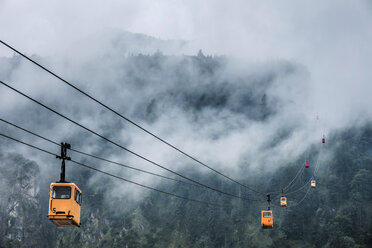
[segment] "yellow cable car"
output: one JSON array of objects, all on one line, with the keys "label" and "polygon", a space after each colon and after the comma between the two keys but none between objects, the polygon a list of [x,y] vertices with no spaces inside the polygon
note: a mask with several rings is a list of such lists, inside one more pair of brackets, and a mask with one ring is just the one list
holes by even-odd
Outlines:
[{"label": "yellow cable car", "polygon": [[281,207],[287,207],[287,198],[283,196],[283,197],[280,198],[280,201]]},{"label": "yellow cable car", "polygon": [[58,226],[75,226],[80,227],[80,213],[82,198],[82,194],[80,189],[73,183],[66,183],[59,182],[55,183],[51,183],[50,190],[49,209],[49,213],[48,217],[51,222]]},{"label": "yellow cable car", "polygon": [[263,229],[272,229],[273,227],[273,215],[271,210],[262,210],[261,213],[261,224]]},{"label": "yellow cable car", "polygon": [[311,180],[311,187],[314,188],[316,187],[316,181],[315,180]]},{"label": "yellow cable car", "polygon": [[80,189],[73,183],[67,182],[65,180],[65,160],[71,160],[71,158],[67,156],[67,149],[70,149],[70,144],[63,142],[61,144],[61,156],[57,156],[57,158],[62,160],[60,178],[60,182],[51,183],[50,188],[49,206],[49,210],[48,217],[51,222],[58,226],[75,226],[80,227],[80,214],[82,199],[82,193]]}]

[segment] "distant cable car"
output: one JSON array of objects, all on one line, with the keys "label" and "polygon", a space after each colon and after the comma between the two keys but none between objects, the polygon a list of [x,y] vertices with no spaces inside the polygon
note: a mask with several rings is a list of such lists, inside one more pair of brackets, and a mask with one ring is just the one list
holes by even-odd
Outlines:
[{"label": "distant cable car", "polygon": [[58,226],[75,226],[80,227],[80,214],[82,199],[82,193],[80,189],[73,183],[67,182],[65,180],[65,160],[71,160],[71,158],[67,157],[67,149],[70,149],[70,145],[66,143],[61,143],[61,156],[56,157],[62,160],[62,163],[60,177],[60,182],[51,183],[50,188],[49,204],[49,208],[48,219],[53,223]]},{"label": "distant cable car", "polygon": [[261,213],[261,224],[263,229],[272,229],[273,227],[273,215],[271,210],[262,210]]},{"label": "distant cable car", "polygon": [[309,162],[305,162],[305,167],[308,168],[309,168]]},{"label": "distant cable car", "polygon": [[48,218],[53,223],[58,226],[76,226],[80,227],[80,211],[82,199],[82,194],[80,189],[73,183],[67,183],[57,182],[55,183],[51,183],[50,189],[49,212]]},{"label": "distant cable car", "polygon": [[270,204],[271,200],[270,198],[270,194],[267,194],[268,200],[267,198],[268,204],[268,210],[262,210],[261,213],[261,225],[263,229],[272,229],[273,227],[273,214],[271,210],[270,209]]},{"label": "distant cable car", "polygon": [[283,196],[280,198],[280,201],[281,207],[287,207],[287,198]]},{"label": "distant cable car", "polygon": [[323,135],[322,142],[324,145],[325,141],[325,136]]},{"label": "distant cable car", "polygon": [[314,188],[316,187],[316,180],[311,180],[311,187]]}]

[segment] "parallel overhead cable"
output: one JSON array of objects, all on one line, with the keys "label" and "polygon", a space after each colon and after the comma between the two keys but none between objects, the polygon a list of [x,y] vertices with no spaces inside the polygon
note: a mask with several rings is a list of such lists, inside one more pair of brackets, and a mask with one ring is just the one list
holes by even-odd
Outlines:
[{"label": "parallel overhead cable", "polygon": [[[121,166],[130,169],[138,171],[144,173],[170,180],[181,183],[200,187],[199,185],[180,180],[155,173],[144,170],[130,166],[110,160],[103,158],[99,157],[95,155],[84,152],[71,148],[70,149],[71,151],[87,156],[103,161]],[[0,117],[0,121],[1,121],[30,134],[49,142],[58,146],[62,146],[59,143],[47,138],[33,132],[1,118]]]},{"label": "parallel overhead cable", "polygon": [[289,184],[282,189],[285,191],[291,188],[291,186],[293,186],[292,184],[295,180],[301,173],[304,169],[306,167],[301,166],[301,168],[300,168],[295,176],[290,183],[287,183]]},{"label": "parallel overhead cable", "polygon": [[64,79],[60,76],[45,67],[29,57],[19,51],[13,47],[1,40],[0,39],[0,43],[12,50],[18,54],[31,62],[63,82],[79,92],[92,100],[108,110],[112,112],[123,119],[150,135],[172,148],[180,153],[184,155],[203,166],[209,169],[223,177],[249,190],[259,194],[266,195],[266,194],[241,183],[238,181],[228,176],[206,164],[193,156],[185,152],[173,145],[151,132],[122,114],[103,103],[71,83]]},{"label": "parallel overhead cable", "polygon": [[[182,196],[177,194],[172,193],[158,189],[138,183],[119,176],[100,170],[90,166],[84,164],[74,160],[69,160],[72,162],[78,165],[104,174],[113,177],[141,187],[155,191],[164,194],[182,199],[199,203],[218,207],[231,208],[232,206],[225,205],[214,203],[199,200]],[[30,147],[40,151],[54,156],[58,156],[58,155],[49,151],[24,142],[22,141],[0,133],[0,136],[2,136],[9,139],[22,144]]]},{"label": "parallel overhead cable", "polygon": [[[304,185],[303,185],[299,188],[293,191],[286,193],[286,195],[292,194],[298,192],[308,185],[315,176],[320,166],[319,167],[320,163],[319,162],[322,149],[322,145],[319,151],[318,155],[317,160],[314,171],[312,175],[308,181],[306,181]],[[306,192],[305,197],[307,194]]]},{"label": "parallel overhead cable", "polygon": [[[313,179],[314,179],[317,172],[320,166],[319,165],[320,153],[322,149],[322,147],[321,147],[318,155],[316,167],[315,166],[314,172],[312,176],[312,178],[310,178],[309,182],[306,183],[308,183]],[[304,200],[310,191],[312,187],[310,186],[307,191],[303,197],[297,204],[297,206],[304,201]]]},{"label": "parallel overhead cable", "polygon": [[297,206],[303,202],[307,196],[311,189],[311,186],[307,186],[309,187],[302,199],[298,202],[296,206]]},{"label": "parallel overhead cable", "polygon": [[178,176],[206,188],[214,191],[228,196],[245,200],[254,201],[262,201],[260,200],[255,199],[251,199],[244,197],[242,197],[226,192],[220,190],[199,182],[167,168],[131,150],[117,143],[98,133],[92,130],[77,122],[66,116],[51,108],[36,100],[22,92],[18,90],[6,83],[2,81],[0,81],[0,83],[12,90],[43,107],[48,110],[69,121],[74,124],[99,137],[104,140],[124,150],[144,160],[156,166],[161,168]]}]

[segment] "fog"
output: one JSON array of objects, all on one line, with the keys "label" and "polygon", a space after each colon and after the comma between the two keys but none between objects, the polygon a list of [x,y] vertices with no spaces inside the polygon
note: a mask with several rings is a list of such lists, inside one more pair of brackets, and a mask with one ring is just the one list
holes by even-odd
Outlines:
[{"label": "fog", "polygon": [[[27,54],[107,104],[161,137],[213,167],[241,180],[245,179],[244,172],[279,168],[301,157],[310,146],[319,142],[323,134],[328,135],[337,130],[363,124],[372,118],[371,104],[372,28],[372,7],[368,1],[286,2],[237,1],[233,3],[225,1],[161,1],[116,1],[103,5],[98,1],[41,1],[37,3],[22,1],[0,1],[0,38]],[[0,79],[53,107],[82,124],[167,167],[190,175],[195,172],[210,173],[193,162],[109,112],[2,46],[0,50]],[[69,141],[75,148],[155,172],[165,173],[159,169],[102,141],[79,128],[31,103],[1,86],[0,91],[1,117],[58,141]],[[58,161],[9,142],[1,148],[3,152],[18,152],[40,164],[45,175],[58,177]],[[129,172],[91,160],[85,161],[140,182],[157,185],[161,182],[145,175]],[[55,151],[59,149],[13,130],[1,122],[1,130]],[[136,195],[138,189],[126,186],[118,191]],[[102,176],[97,174],[91,181],[100,180]],[[200,50],[204,53],[194,58]]]}]

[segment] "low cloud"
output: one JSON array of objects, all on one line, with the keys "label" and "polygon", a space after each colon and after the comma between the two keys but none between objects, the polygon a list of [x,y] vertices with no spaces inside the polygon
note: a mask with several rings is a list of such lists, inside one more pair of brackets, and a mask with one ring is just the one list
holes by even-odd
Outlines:
[{"label": "low cloud", "polygon": [[[370,6],[364,0],[352,4],[346,1],[336,1],[312,3],[285,3],[253,1],[241,1],[235,4],[193,1],[176,4],[171,1],[156,4],[152,1],[115,2],[109,7],[94,1],[70,4],[45,1],[44,9],[29,5],[29,10],[22,20],[16,14],[21,8],[12,1],[1,1],[0,6],[0,27],[3,39],[26,53],[91,94],[175,145],[225,173],[239,178],[243,171],[280,167],[302,155],[307,148],[335,130],[362,124],[372,119],[370,106],[372,51],[369,45],[372,40]],[[0,78],[83,124],[134,150],[170,168],[187,173],[191,172],[209,173],[190,160],[112,114],[23,59],[1,47]],[[0,86],[1,117],[59,141],[68,141],[76,148],[156,172],[161,170],[95,137]],[[8,146],[3,152],[19,151],[25,156],[34,157],[50,180],[58,174],[58,168],[45,158],[18,146]],[[47,145],[1,124],[1,131],[15,135],[58,152],[57,148]],[[160,183],[150,177],[129,172],[124,176],[153,185]],[[85,161],[116,173],[123,170],[90,160]],[[90,9],[81,12],[87,3]],[[124,30],[148,35],[133,34]],[[134,192],[131,186],[125,190]],[[92,182],[102,177],[97,175]],[[22,25],[26,19],[29,25]],[[203,51],[196,56],[201,47]]]}]

